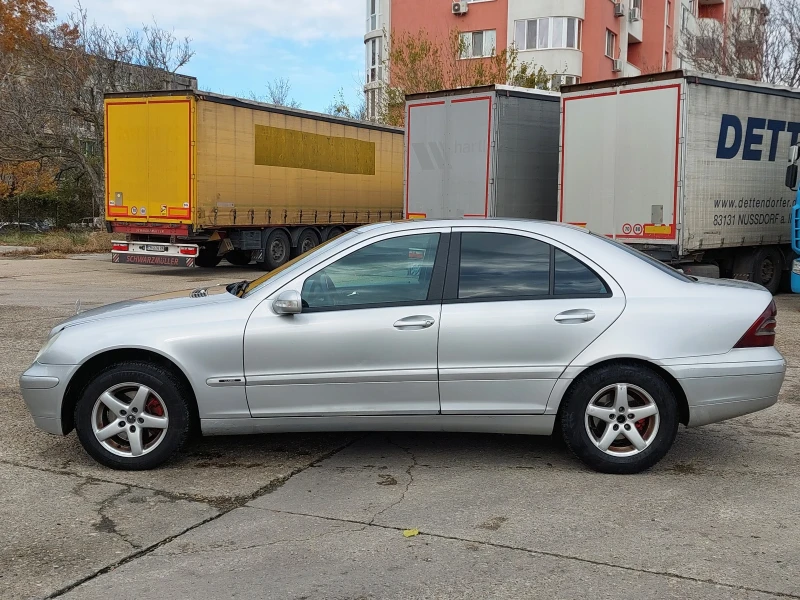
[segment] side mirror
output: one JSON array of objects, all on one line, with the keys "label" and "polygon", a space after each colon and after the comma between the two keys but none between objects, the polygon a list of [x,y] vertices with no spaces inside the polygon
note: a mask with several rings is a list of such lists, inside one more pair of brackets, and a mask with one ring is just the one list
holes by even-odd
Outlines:
[{"label": "side mirror", "polygon": [[800,155],[800,144],[797,144],[790,146],[789,151],[788,162],[793,164],[797,162]]},{"label": "side mirror", "polygon": [[302,302],[300,293],[294,290],[288,290],[281,292],[273,302],[272,306],[274,311],[280,315],[290,315],[302,313]]},{"label": "side mirror", "polygon": [[785,184],[789,189],[793,191],[797,189],[798,175],[798,164],[790,164],[787,168],[786,173]]}]

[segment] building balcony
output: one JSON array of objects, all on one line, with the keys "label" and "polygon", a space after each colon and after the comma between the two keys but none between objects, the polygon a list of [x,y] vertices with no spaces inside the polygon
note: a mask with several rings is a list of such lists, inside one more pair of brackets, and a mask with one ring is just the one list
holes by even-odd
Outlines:
[{"label": "building balcony", "polygon": [[641,43],[643,40],[643,21],[640,15],[637,20],[632,20],[632,16],[630,12],[628,14],[628,27],[627,31],[628,35],[628,43]]},{"label": "building balcony", "polygon": [[641,70],[633,64],[626,62],[623,69],[622,76],[625,77],[629,77],[638,76],[642,74]]},{"label": "building balcony", "polygon": [[508,10],[510,24],[519,19],[526,19],[555,16],[574,17],[584,20],[585,16],[585,4],[586,0],[538,0],[534,3],[529,0],[509,0],[509,5]]},{"label": "building balcony", "polygon": [[724,4],[726,0],[699,0],[699,5],[711,5]]},{"label": "building balcony", "polygon": [[532,50],[520,51],[518,57],[519,62],[533,63],[537,68],[542,66],[548,74],[562,74],[573,75],[579,77],[583,77],[583,51],[572,49],[542,49],[540,50]]}]

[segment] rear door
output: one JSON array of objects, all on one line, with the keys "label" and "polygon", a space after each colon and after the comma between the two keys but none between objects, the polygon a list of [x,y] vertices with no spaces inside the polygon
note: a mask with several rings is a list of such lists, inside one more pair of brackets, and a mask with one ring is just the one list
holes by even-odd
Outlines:
[{"label": "rear door", "polygon": [[588,259],[554,241],[525,232],[510,230],[466,228],[452,236],[439,333],[440,402],[442,414],[535,414],[544,412],[551,391],[565,368],[621,314],[626,302],[622,291],[611,278]]},{"label": "rear door", "polygon": [[108,219],[113,221],[171,223],[191,223],[194,185],[192,174],[194,159],[193,109],[194,99],[190,97],[158,97],[154,98],[114,98],[106,100],[107,165],[106,212]]},{"label": "rear door", "polygon": [[490,92],[445,98],[408,101],[406,121],[406,216],[410,218],[455,218],[488,216],[492,202],[492,156],[493,122],[492,115],[494,94]]}]

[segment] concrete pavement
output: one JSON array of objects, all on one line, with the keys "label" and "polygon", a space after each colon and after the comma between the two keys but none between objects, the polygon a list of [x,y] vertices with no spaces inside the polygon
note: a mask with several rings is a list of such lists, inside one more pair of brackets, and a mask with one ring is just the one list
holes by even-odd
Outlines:
[{"label": "concrete pavement", "polygon": [[[85,307],[157,292],[254,277],[258,271],[227,266],[210,271],[123,267],[100,256],[76,260],[0,259],[0,449],[0,597],[154,598],[176,593],[181,598],[689,598],[800,598],[800,394],[800,296],[779,296],[778,343],[791,365],[778,405],[761,413],[695,430],[680,429],[675,447],[664,461],[646,474],[625,478],[588,472],[557,440],[513,436],[408,434],[254,436],[200,440],[165,468],[145,473],[116,472],[97,466],[84,453],[73,434],[61,439],[35,431],[17,390],[16,377],[29,365],[49,328],[73,311],[78,297]],[[419,536],[404,537],[406,529],[419,529]]]}]

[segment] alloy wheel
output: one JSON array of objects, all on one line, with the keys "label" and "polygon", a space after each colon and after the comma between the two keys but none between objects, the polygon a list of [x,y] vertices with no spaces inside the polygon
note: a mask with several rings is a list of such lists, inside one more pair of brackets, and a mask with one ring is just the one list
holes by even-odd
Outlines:
[{"label": "alloy wheel", "polygon": [[625,382],[606,386],[596,393],[586,407],[585,416],[585,427],[589,438],[596,447],[608,455],[620,457],[636,455],[649,447],[656,437],[659,429],[660,419],[658,407],[650,394],[640,387]]},{"label": "alloy wheel", "polygon": [[92,410],[92,430],[98,442],[108,451],[116,455],[126,457],[138,457],[152,452],[165,439],[169,421],[166,405],[160,396],[149,387],[135,383],[121,383],[108,389],[99,396]]}]

